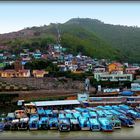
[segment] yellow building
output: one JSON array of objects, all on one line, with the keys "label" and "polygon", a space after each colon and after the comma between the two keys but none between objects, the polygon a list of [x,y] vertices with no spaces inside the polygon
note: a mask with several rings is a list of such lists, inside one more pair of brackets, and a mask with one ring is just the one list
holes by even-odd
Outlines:
[{"label": "yellow building", "polygon": [[108,65],[108,69],[109,73],[111,73],[115,71],[123,71],[124,69],[122,64],[118,63],[112,63]]},{"label": "yellow building", "polygon": [[21,70],[17,71],[13,70],[5,70],[0,72],[0,77],[6,78],[19,77],[30,77],[30,70]]},{"label": "yellow building", "polygon": [[30,77],[30,70],[26,70],[22,69],[24,70],[18,70],[16,73],[16,77]]},{"label": "yellow building", "polygon": [[16,76],[16,71],[14,70],[3,70],[5,71],[1,71],[1,77],[6,78],[11,78]]},{"label": "yellow building", "polygon": [[70,71],[75,74],[80,74],[85,73],[85,71],[81,69],[77,69],[74,71]]},{"label": "yellow building", "polygon": [[33,76],[35,77],[39,77],[37,78],[41,77],[44,77],[44,75],[50,73],[48,71],[42,70],[33,70]]}]

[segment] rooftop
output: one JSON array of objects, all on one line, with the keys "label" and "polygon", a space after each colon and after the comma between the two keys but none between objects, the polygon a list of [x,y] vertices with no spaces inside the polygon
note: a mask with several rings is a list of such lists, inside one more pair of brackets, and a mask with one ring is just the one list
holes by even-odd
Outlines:
[{"label": "rooftop", "polygon": [[33,104],[35,104],[37,106],[47,106],[60,105],[70,105],[79,104],[81,103],[77,100],[59,100],[55,101],[43,101],[33,102]]}]

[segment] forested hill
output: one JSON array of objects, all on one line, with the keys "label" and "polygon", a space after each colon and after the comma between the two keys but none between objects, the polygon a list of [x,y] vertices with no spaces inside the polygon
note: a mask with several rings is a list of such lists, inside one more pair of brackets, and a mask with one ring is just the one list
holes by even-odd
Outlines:
[{"label": "forested hill", "polygon": [[86,55],[88,55],[95,58],[107,58],[125,61],[132,62],[140,62],[140,28],[136,27],[132,27],[117,25],[106,24],[100,21],[95,19],[83,18],[74,18],[70,20],[63,24],[51,24],[47,26],[46,25],[39,27],[35,27],[27,28],[17,32],[14,32],[6,34],[1,34],[0,37],[0,47],[2,47],[8,49],[12,52],[14,53],[18,53],[23,48],[29,48],[33,50],[37,48],[44,50],[47,46],[47,44],[52,43],[56,43],[57,41],[57,29],[60,29],[61,41],[62,46],[67,48],[67,51],[71,53],[76,54],[79,52],[81,52]]},{"label": "forested hill", "polygon": [[121,54],[125,57],[123,57],[127,62],[127,60],[132,61],[139,61],[140,63],[140,28],[136,27],[128,26],[117,25],[105,24],[105,23],[95,19],[83,18],[74,18],[70,20],[65,24],[78,25],[82,27],[83,27],[89,31],[94,33],[102,39],[109,43],[112,47],[119,49]]}]

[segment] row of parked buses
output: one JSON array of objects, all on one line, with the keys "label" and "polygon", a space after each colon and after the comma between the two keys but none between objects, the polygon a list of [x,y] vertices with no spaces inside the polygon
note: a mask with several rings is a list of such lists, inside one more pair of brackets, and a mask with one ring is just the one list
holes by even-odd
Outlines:
[{"label": "row of parked buses", "polygon": [[9,130],[42,130],[55,129],[61,131],[81,130],[102,131],[114,131],[114,129],[119,129],[123,126],[130,127],[134,127],[135,123],[137,119],[140,119],[140,108],[136,107],[137,108],[132,108],[131,106],[127,106],[127,105],[122,104],[120,105],[113,105],[109,106],[109,105],[104,106],[88,107],[84,108],[80,107],[75,107],[74,109],[54,110],[50,109],[46,109],[42,107],[38,107],[36,108],[36,112],[32,113],[27,112],[24,110],[17,110],[13,113],[9,113],[6,117],[1,118],[0,127],[0,131]]}]

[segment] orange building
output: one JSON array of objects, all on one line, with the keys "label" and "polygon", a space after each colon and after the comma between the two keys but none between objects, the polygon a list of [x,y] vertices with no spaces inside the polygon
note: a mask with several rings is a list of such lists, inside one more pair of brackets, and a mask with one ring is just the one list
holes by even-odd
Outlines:
[{"label": "orange building", "polygon": [[72,73],[77,74],[85,73],[83,69],[77,68],[76,71],[72,71]]},{"label": "orange building", "polygon": [[19,77],[30,77],[30,70],[22,70],[16,71],[12,69],[10,70],[5,70],[0,72],[0,74],[1,72],[0,77],[6,78]]},{"label": "orange building", "polygon": [[37,78],[41,77],[44,77],[44,75],[50,73],[48,71],[42,70],[33,70],[33,76],[35,77],[39,77]]},{"label": "orange building", "polygon": [[7,70],[1,71],[1,77],[7,78],[11,78],[16,76],[16,71],[11,69],[12,70]]},{"label": "orange building", "polygon": [[108,71],[111,73],[115,71],[124,71],[124,68],[122,64],[120,63],[112,63],[108,65]]}]

